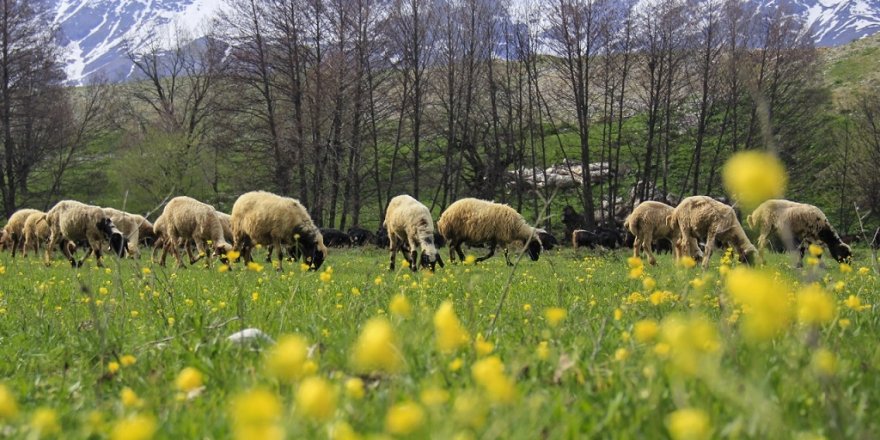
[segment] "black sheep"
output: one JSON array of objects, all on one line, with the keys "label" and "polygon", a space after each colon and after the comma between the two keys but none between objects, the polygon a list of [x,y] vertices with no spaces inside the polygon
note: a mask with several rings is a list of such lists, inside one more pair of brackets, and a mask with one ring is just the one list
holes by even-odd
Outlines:
[{"label": "black sheep", "polygon": [[321,228],[320,230],[324,241],[324,245],[328,247],[342,247],[351,246],[352,242],[349,235],[340,230],[331,228]]},{"label": "black sheep", "polygon": [[358,227],[351,227],[347,232],[348,235],[353,246],[363,246],[374,239],[374,234],[368,230]]}]

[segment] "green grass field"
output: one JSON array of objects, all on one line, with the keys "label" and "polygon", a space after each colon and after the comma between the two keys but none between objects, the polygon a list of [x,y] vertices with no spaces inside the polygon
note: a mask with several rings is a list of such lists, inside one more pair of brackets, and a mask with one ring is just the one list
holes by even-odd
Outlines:
[{"label": "green grass field", "polygon": [[[786,255],[770,255],[762,271],[742,273],[714,258],[709,270],[676,266],[669,255],[660,255],[657,267],[632,268],[626,251],[599,254],[566,250],[546,252],[537,263],[524,260],[511,270],[500,255],[480,265],[448,265],[434,273],[388,272],[385,250],[333,250],[319,273],[303,272],[297,263],[286,263],[284,273],[236,268],[224,273],[199,266],[174,271],[141,261],[107,259],[107,270],[90,265],[77,271],[59,259],[48,269],[35,258],[14,260],[0,254],[0,436],[14,438],[218,438],[472,438],[876,438],[880,433],[878,281],[866,249],[858,249],[851,273],[842,271],[835,262],[794,269]],[[288,339],[274,351],[270,343],[235,344],[227,341],[228,335],[253,326],[277,340],[290,333],[302,336],[313,356],[306,362],[300,341]],[[365,323],[377,317],[388,321],[394,333],[390,341],[377,331],[354,348]],[[747,292],[730,293],[725,286],[729,277],[755,277]],[[434,315],[446,300],[452,304],[460,326],[448,315]],[[360,354],[396,372],[368,371]],[[199,370],[178,377],[187,366]],[[822,289],[805,288],[814,279]]]}]

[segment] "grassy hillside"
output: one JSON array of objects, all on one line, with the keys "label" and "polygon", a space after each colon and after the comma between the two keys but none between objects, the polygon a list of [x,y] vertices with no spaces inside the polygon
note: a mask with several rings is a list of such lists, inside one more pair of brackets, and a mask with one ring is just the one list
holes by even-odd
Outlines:
[{"label": "grassy hillside", "polygon": [[827,85],[831,90],[836,108],[847,108],[852,104],[852,100],[856,95],[870,86],[876,87],[880,82],[880,33],[842,46],[821,49],[820,53],[823,65],[823,74]]}]

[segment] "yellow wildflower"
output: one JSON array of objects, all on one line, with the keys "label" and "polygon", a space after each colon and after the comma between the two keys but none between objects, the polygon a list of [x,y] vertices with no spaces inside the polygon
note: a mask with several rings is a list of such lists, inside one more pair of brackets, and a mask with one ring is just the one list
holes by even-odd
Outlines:
[{"label": "yellow wildflower", "polygon": [[678,260],[677,264],[683,267],[688,269],[692,268],[696,266],[696,262],[692,257],[688,256],[684,256]]},{"label": "yellow wildflower", "polygon": [[504,374],[504,366],[500,359],[496,356],[491,356],[475,362],[472,368],[472,376],[477,383],[486,391],[488,396],[493,402],[505,404],[513,402],[516,398],[516,389],[513,380],[508,377]]},{"label": "yellow wildflower", "polygon": [[393,328],[385,318],[373,318],[365,324],[354,346],[352,356],[352,362],[356,369],[363,372],[382,371],[393,373],[399,371],[403,365],[403,358]]},{"label": "yellow wildflower", "polygon": [[861,302],[858,296],[854,295],[850,295],[845,301],[845,305],[849,308],[856,311],[861,311],[862,307]]},{"label": "yellow wildflower", "polygon": [[201,387],[202,387],[204,381],[202,373],[198,369],[191,367],[183,368],[178,375],[175,382],[177,389],[185,393],[188,393]]},{"label": "yellow wildflower", "polygon": [[753,209],[766,200],[783,197],[787,183],[787,177],[784,167],[779,159],[773,154],[757,151],[745,151],[734,155],[723,165],[722,176],[725,189],[748,210]]},{"label": "yellow wildflower", "polygon": [[133,355],[127,354],[128,355],[123,355],[120,359],[121,365],[127,367],[135,364],[137,360]]},{"label": "yellow wildflower", "polygon": [[706,439],[710,438],[711,428],[709,417],[703,410],[692,408],[684,408],[676,411],[668,415],[665,420],[668,431],[673,440],[693,440]]},{"label": "yellow wildflower", "polygon": [[420,392],[420,399],[423,404],[427,406],[438,406],[444,404],[449,400],[450,396],[449,392],[439,387],[428,387]]},{"label": "yellow wildflower", "polygon": [[541,341],[538,345],[536,352],[537,355],[540,360],[548,360],[550,353],[548,341]]},{"label": "yellow wildflower", "polygon": [[474,347],[476,352],[478,356],[484,356],[490,354],[494,349],[494,343],[487,341],[483,338],[482,334],[478,334],[476,339],[474,343]]},{"label": "yellow wildflower", "polygon": [[635,323],[633,330],[634,336],[637,341],[642,343],[646,343],[654,340],[659,332],[659,326],[657,322],[653,320],[642,320]]},{"label": "yellow wildflower", "polygon": [[812,355],[811,365],[814,371],[821,376],[832,376],[837,372],[838,364],[836,356],[830,351],[824,348],[820,348]]},{"label": "yellow wildflower", "polygon": [[567,315],[567,311],[565,309],[558,307],[552,307],[545,310],[544,314],[546,319],[548,323],[551,327],[556,327],[561,321],[565,319]]},{"label": "yellow wildflower", "polygon": [[846,263],[840,263],[839,266],[839,271],[842,273],[847,274],[852,272],[852,268],[850,264]]},{"label": "yellow wildflower", "polygon": [[412,306],[404,294],[398,294],[393,297],[391,302],[389,305],[389,310],[394,314],[402,318],[410,318],[412,314]]},{"label": "yellow wildflower", "polygon": [[125,387],[121,392],[120,397],[123,406],[131,408],[140,407],[143,403],[142,399],[140,399],[134,390],[129,387]]},{"label": "yellow wildflower", "polygon": [[363,381],[360,378],[354,377],[348,379],[345,383],[345,387],[346,393],[349,397],[354,399],[359,400],[363,398],[365,394],[365,390]]},{"label": "yellow wildflower", "polygon": [[261,272],[265,269],[264,268],[261,264],[251,261],[247,263],[247,269],[256,272]]},{"label": "yellow wildflower", "polygon": [[423,426],[425,419],[425,414],[420,405],[412,402],[398,403],[389,409],[385,419],[385,431],[391,434],[405,436],[413,433]]},{"label": "yellow wildflower", "polygon": [[798,303],[797,307],[798,313],[798,321],[804,324],[822,324],[831,321],[834,317],[836,310],[834,302],[829,294],[816,284],[811,284],[798,294]]},{"label": "yellow wildflower", "polygon": [[822,247],[819,246],[815,244],[810,244],[808,248],[810,254],[815,257],[818,257],[822,255],[823,251]]},{"label": "yellow wildflower", "polygon": [[435,313],[433,320],[435,329],[436,343],[439,351],[446,353],[454,352],[467,343],[469,338],[468,332],[464,329],[455,313],[452,302],[448,301],[444,301]]},{"label": "yellow wildflower", "polygon": [[107,369],[110,374],[114,374],[119,371],[120,367],[119,363],[115,361],[108,362]]},{"label": "yellow wildflower", "polygon": [[41,407],[34,411],[30,421],[30,428],[36,433],[38,437],[47,436],[60,433],[61,427],[59,423],[57,414],[55,410],[49,408]]},{"label": "yellow wildflower", "polygon": [[229,250],[231,251],[227,251],[225,255],[228,260],[233,263],[237,261],[240,256],[240,252],[233,250]]},{"label": "yellow wildflower", "polygon": [[14,396],[4,384],[0,383],[0,421],[11,419],[18,415],[18,406]]},{"label": "yellow wildflower", "polygon": [[302,378],[306,375],[304,370],[305,364],[308,360],[308,343],[304,338],[298,335],[285,335],[267,352],[265,364],[269,374],[285,382],[293,382]]},{"label": "yellow wildflower", "polygon": [[273,393],[260,389],[256,389],[240,394],[233,398],[230,407],[230,412],[232,416],[234,437],[239,440],[280,440],[284,438],[284,431],[279,422],[282,410],[281,402]]},{"label": "yellow wildflower", "polygon": [[647,277],[642,280],[642,284],[644,289],[646,292],[653,291],[653,290],[656,286],[656,282],[654,278],[650,277]]},{"label": "yellow wildflower", "polygon": [[319,422],[329,421],[336,409],[336,392],[331,385],[327,383],[324,379],[317,377],[311,377],[304,380],[297,391],[296,398],[297,410],[305,416]]},{"label": "yellow wildflower", "polygon": [[629,353],[627,349],[625,348],[619,348],[615,351],[614,358],[617,361],[622,361],[628,358],[629,357]]},{"label": "yellow wildflower", "polygon": [[736,303],[743,305],[749,311],[744,315],[743,331],[746,338],[753,341],[761,341],[771,339],[786,329],[791,321],[792,314],[787,286],[765,273],[749,269],[739,267],[732,270],[725,279],[726,288]]},{"label": "yellow wildflower", "polygon": [[157,425],[154,417],[143,415],[133,415],[115,423],[110,434],[110,440],[146,440],[153,437],[157,429]]}]

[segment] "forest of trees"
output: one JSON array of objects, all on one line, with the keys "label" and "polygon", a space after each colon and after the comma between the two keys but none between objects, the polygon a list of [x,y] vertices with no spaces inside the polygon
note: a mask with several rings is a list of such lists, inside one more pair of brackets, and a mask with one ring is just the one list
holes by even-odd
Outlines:
[{"label": "forest of trees", "polygon": [[[611,0],[506,1],[502,0],[227,0],[227,11],[214,19],[206,36],[194,40],[184,30],[131,51],[135,77],[124,83],[97,81],[84,87],[66,87],[54,30],[35,1],[0,0],[0,124],[3,128],[0,184],[5,215],[22,206],[44,208],[68,196],[144,213],[171,195],[188,194],[227,210],[241,191],[265,189],[301,199],[319,225],[344,229],[353,225],[377,225],[388,199],[405,191],[438,211],[459,197],[474,196],[506,202],[536,217],[550,198],[565,199],[597,223],[608,222],[634,199],[668,195],[722,194],[718,169],[733,151],[762,148],[777,152],[793,174],[792,192],[806,199],[817,191],[847,193],[849,206],[823,206],[828,213],[852,224],[852,202],[866,212],[880,206],[880,93],[866,94],[846,114],[835,114],[821,76],[819,56],[802,24],[781,9],[759,14],[750,3],[737,0],[661,0],[644,7]],[[582,185],[562,193],[547,186],[535,189],[525,181],[529,173],[563,163],[604,163],[605,175],[595,181],[585,171]],[[823,182],[811,174],[832,169]]]}]

